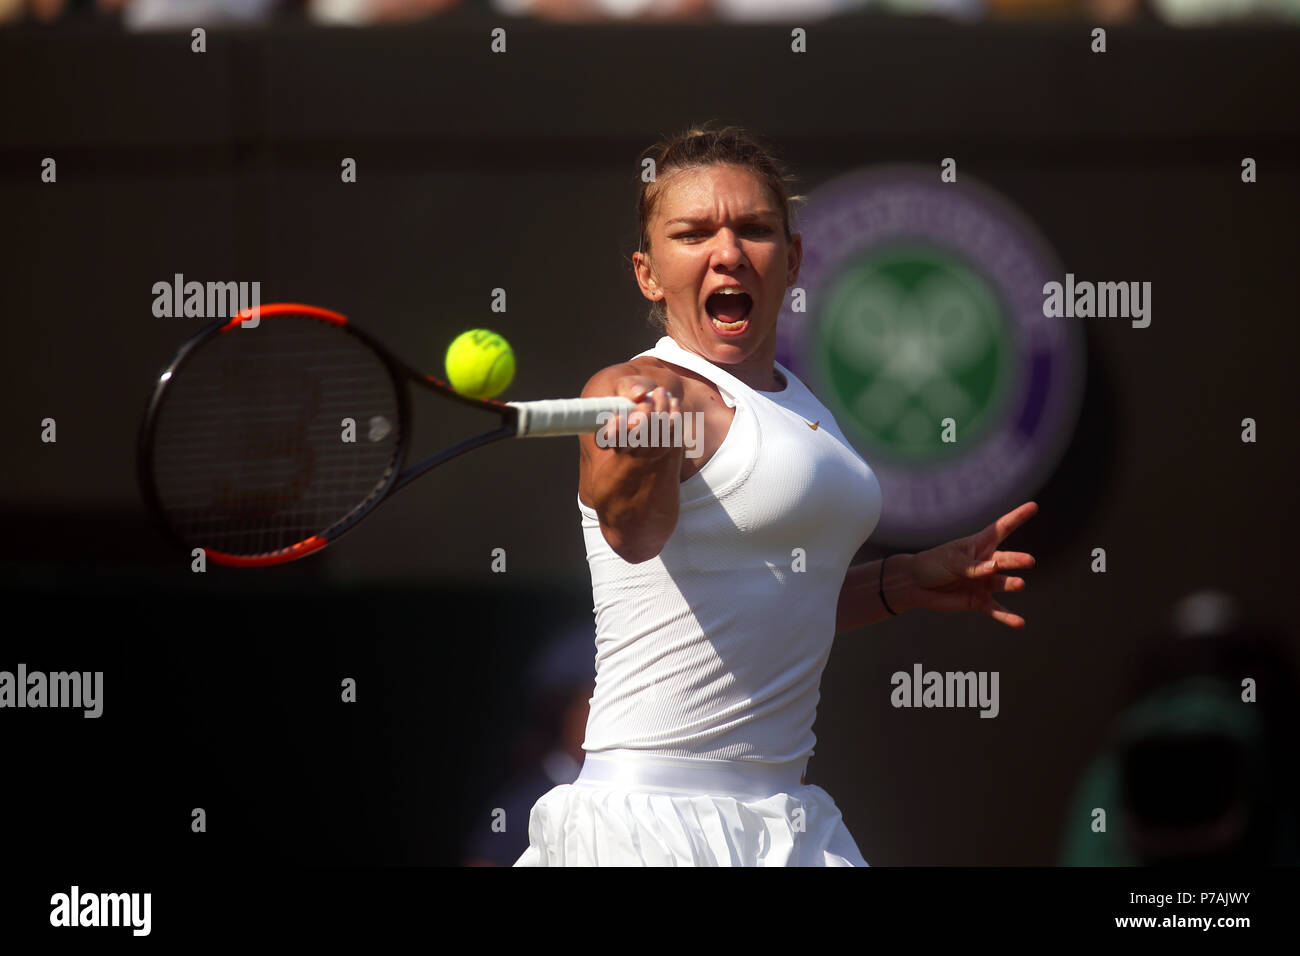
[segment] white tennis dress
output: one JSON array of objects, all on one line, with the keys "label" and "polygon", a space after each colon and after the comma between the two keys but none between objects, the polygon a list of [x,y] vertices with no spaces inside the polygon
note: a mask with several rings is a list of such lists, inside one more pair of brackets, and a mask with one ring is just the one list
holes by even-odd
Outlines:
[{"label": "white tennis dress", "polygon": [[530,845],[515,865],[867,865],[828,793],[802,779],[816,739],[813,732],[821,676],[833,642],[839,592],[853,556],[879,521],[883,500],[876,475],[846,441],[830,413],[788,369],[776,364],[788,384],[779,392],[758,392],[666,336],[644,353],[698,373],[715,384],[735,415],[723,443],[700,471],[681,484],[678,524],[659,556],[638,564],[625,563],[604,541],[596,512],[578,501],[593,586],[597,678],[584,745],[587,755],[578,781],[551,789],[534,804],[529,821]]}]

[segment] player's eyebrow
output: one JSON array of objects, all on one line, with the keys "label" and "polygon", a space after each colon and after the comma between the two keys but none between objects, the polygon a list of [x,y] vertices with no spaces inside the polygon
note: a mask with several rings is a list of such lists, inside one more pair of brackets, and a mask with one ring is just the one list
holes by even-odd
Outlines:
[{"label": "player's eyebrow", "polygon": [[[711,215],[706,215],[678,217],[665,222],[665,226],[681,223],[692,225],[700,225],[709,224],[713,221]],[[737,217],[735,221],[739,223],[746,223],[766,219],[773,219],[777,217],[777,213],[771,210],[764,209]]]}]

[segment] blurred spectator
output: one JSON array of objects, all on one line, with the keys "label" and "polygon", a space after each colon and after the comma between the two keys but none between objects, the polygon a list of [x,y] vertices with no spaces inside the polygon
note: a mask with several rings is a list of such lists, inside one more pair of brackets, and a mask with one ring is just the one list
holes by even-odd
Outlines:
[{"label": "blurred spectator", "polygon": [[1076,0],[989,0],[988,6],[990,15],[998,19],[1035,19],[1064,18],[1079,12],[1083,5]]},{"label": "blurred spectator", "polygon": [[373,23],[398,22],[409,22],[436,15],[461,5],[462,0],[310,0],[308,5],[310,18],[318,23],[330,25],[363,25]]},{"label": "blurred spectator", "polygon": [[959,20],[973,21],[984,18],[988,11],[988,3],[984,0],[876,0],[870,8],[900,15],[920,15],[939,16]]},{"label": "blurred spectator", "polygon": [[1097,24],[1105,25],[1150,19],[1153,14],[1146,0],[1086,0],[1083,11],[1084,16],[1092,18]]},{"label": "blurred spectator", "polygon": [[280,0],[100,0],[101,7],[121,7],[125,26],[132,30],[188,30],[199,24],[205,27],[256,24],[269,20],[280,4]]},{"label": "blurred spectator", "polygon": [[130,30],[172,29],[262,23],[268,21],[282,7],[287,5],[286,0],[0,0],[0,23],[26,18],[45,23],[78,20],[119,20]]},{"label": "blurred spectator", "polygon": [[[1064,862],[1068,865],[1154,865],[1200,863],[1287,865],[1300,864],[1300,782],[1297,777],[1297,679],[1285,636],[1245,620],[1235,602],[1220,591],[1200,591],[1177,603],[1169,625],[1143,650],[1130,704],[1120,715],[1103,750],[1086,773],[1068,817]],[[1094,808],[1106,810],[1106,832],[1092,831]],[[1255,702],[1244,701],[1242,681],[1255,681]]]},{"label": "blurred spectator", "polygon": [[797,22],[802,19],[818,19],[839,14],[858,12],[867,9],[870,0],[714,0],[713,11],[721,19],[728,21],[760,21]]},{"label": "blurred spectator", "polygon": [[1163,20],[1176,26],[1192,26],[1209,25],[1234,20],[1268,21],[1300,18],[1300,0],[1152,0],[1153,5]]},{"label": "blurred spectator", "polygon": [[708,19],[715,0],[492,0],[493,9],[499,13],[565,22],[590,22],[612,20],[689,20]]},{"label": "blurred spectator", "polygon": [[[530,718],[516,744],[515,761],[516,771],[509,781],[486,801],[483,812],[474,818],[480,822],[467,838],[463,851],[464,864],[472,866],[511,866],[529,846],[528,825],[532,807],[541,796],[555,786],[572,783],[579,774],[585,754],[583,750],[590,701],[595,688],[595,632],[591,622],[559,634],[544,647],[531,669],[528,682],[533,694]],[[494,832],[491,828],[492,812],[499,808],[505,812],[506,831]]]}]

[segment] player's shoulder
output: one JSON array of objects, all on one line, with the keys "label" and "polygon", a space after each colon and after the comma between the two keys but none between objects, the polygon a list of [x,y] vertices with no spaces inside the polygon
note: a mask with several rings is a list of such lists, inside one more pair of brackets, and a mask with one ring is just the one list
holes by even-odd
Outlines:
[{"label": "player's shoulder", "polygon": [[583,397],[614,394],[614,386],[619,379],[630,376],[647,377],[680,397],[683,393],[683,384],[679,372],[655,356],[637,356],[630,360],[606,367],[596,372],[588,381],[582,392]]}]

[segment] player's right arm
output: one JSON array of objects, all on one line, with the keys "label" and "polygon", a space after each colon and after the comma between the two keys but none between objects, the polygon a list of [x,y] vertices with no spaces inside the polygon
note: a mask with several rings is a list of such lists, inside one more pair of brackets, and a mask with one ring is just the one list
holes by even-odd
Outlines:
[{"label": "player's right arm", "polygon": [[[579,494],[582,501],[598,513],[602,535],[615,553],[629,563],[640,563],[658,556],[675,528],[677,521],[684,447],[630,447],[617,443],[621,415],[606,422],[604,442],[597,442],[596,435],[579,435],[581,453]],[[638,403],[638,408],[626,414],[628,431],[636,426],[638,414],[679,412],[684,386],[679,376],[661,368],[625,363],[601,370],[587,382],[581,397],[624,396]]]}]

